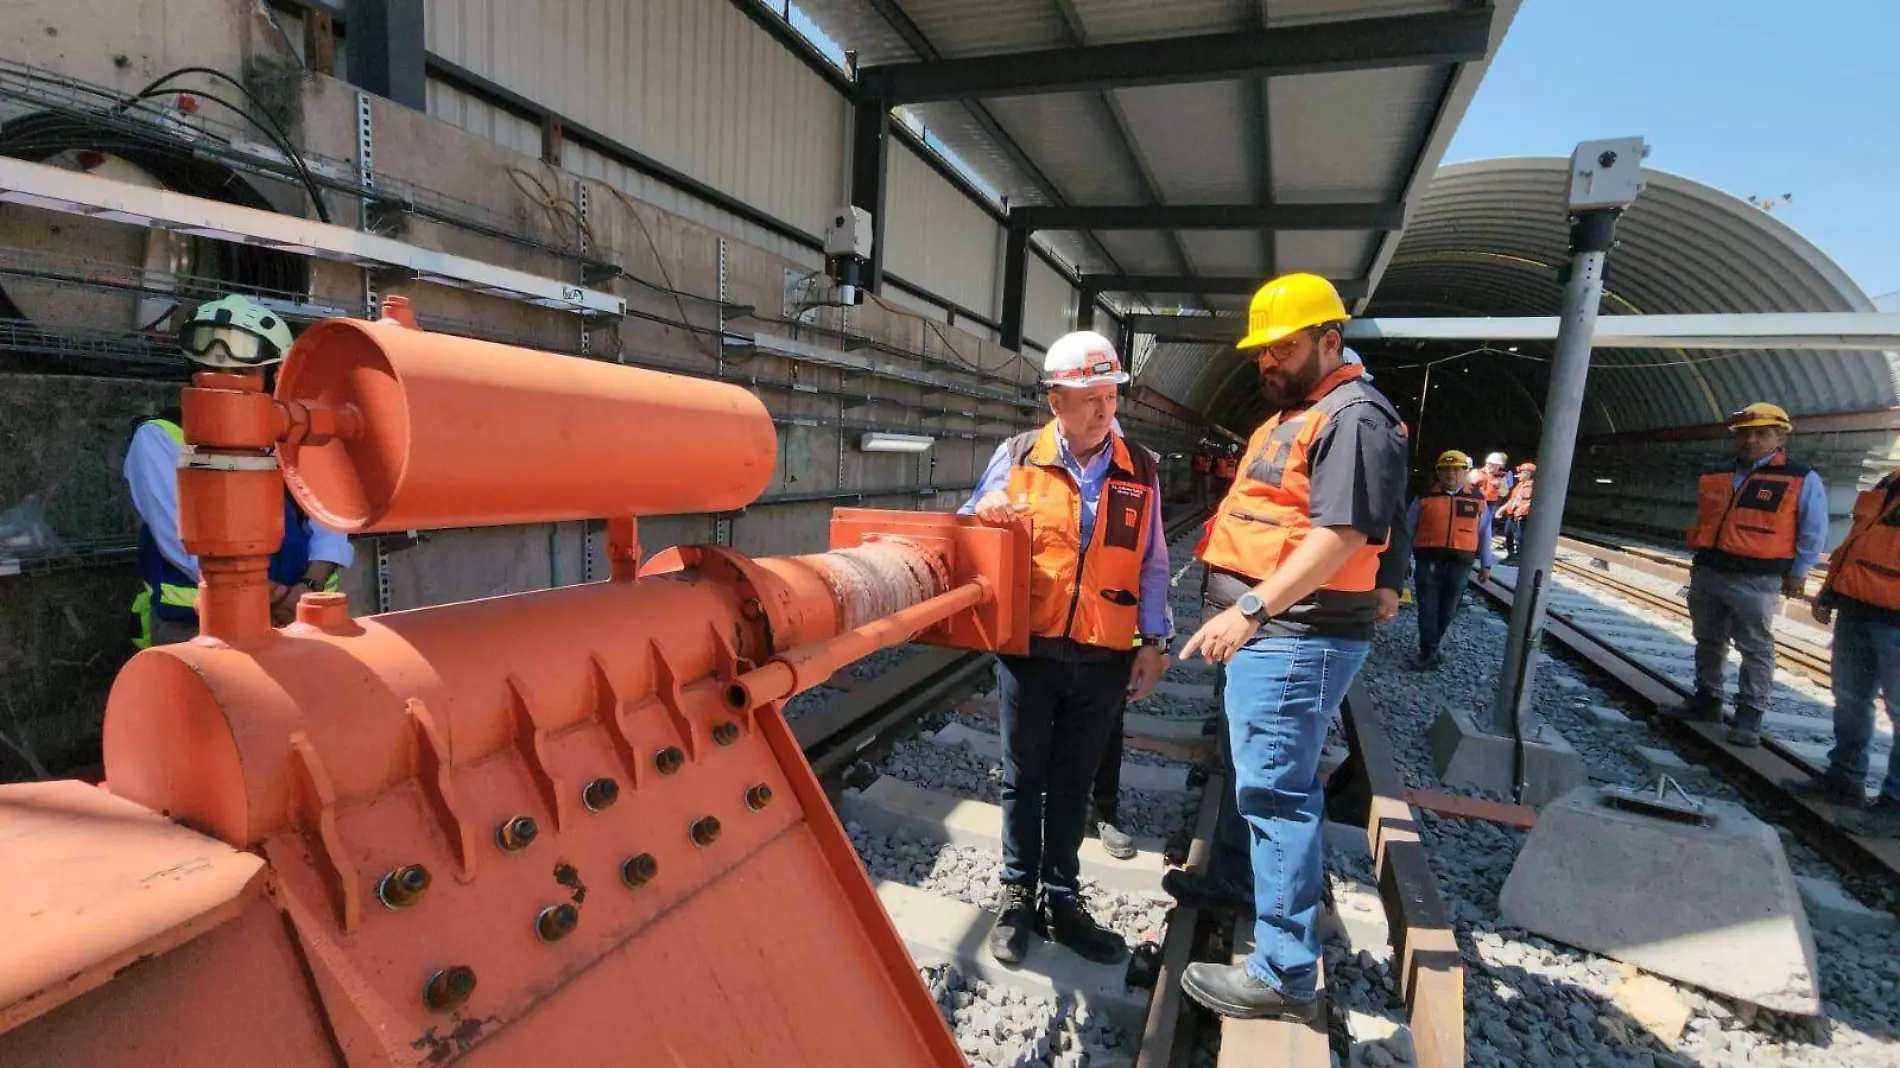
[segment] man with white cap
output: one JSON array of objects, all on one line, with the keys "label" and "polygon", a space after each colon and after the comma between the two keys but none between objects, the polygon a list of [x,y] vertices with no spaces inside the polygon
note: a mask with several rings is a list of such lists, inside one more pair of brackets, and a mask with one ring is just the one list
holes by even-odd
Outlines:
[{"label": "man with white cap", "polygon": [[959,510],[995,524],[1029,521],[1033,534],[1029,587],[1030,645],[1028,656],[998,656],[997,693],[1002,734],[1003,903],[988,944],[999,962],[1021,961],[1039,917],[1053,940],[1094,961],[1114,962],[1126,948],[1120,936],[1094,922],[1079,902],[1079,850],[1088,820],[1091,787],[1124,701],[1146,698],[1165,670],[1172,629],[1157,457],[1121,434],[1115,420],[1119,387],[1130,380],[1112,344],[1098,332],[1082,331],[1060,337],[1046,352],[1043,378],[1053,419],[1041,428],[1018,435],[999,445],[971,499]]}]

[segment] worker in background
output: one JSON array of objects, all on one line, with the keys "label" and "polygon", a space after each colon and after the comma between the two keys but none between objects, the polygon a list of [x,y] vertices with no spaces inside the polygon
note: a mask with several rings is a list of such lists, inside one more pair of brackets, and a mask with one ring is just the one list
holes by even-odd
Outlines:
[{"label": "worker in background", "polygon": [[1483,467],[1469,473],[1468,478],[1471,485],[1479,489],[1482,493],[1488,512],[1494,512],[1501,501],[1507,497],[1514,484],[1514,478],[1507,469],[1508,455],[1502,452],[1494,452],[1487,455]]},{"label": "worker in background", "polygon": [[1707,722],[1721,721],[1723,669],[1731,639],[1742,659],[1735,717],[1726,735],[1731,744],[1755,747],[1773,686],[1775,651],[1771,625],[1779,596],[1802,597],[1806,574],[1818,561],[1828,526],[1826,491],[1820,477],[1809,465],[1790,459],[1784,450],[1792,425],[1786,411],[1772,404],[1757,403],[1731,414],[1727,424],[1733,438],[1735,461],[1703,474],[1698,482],[1698,523],[1687,532],[1693,555],[1688,600],[1696,649],[1696,691],[1678,710],[1684,720]]},{"label": "worker in background", "polygon": [[1479,488],[1469,483],[1471,467],[1468,455],[1451,449],[1437,457],[1434,484],[1408,507],[1406,523],[1410,536],[1414,566],[1413,577],[1417,607],[1419,639],[1418,667],[1426,670],[1438,664],[1440,643],[1457,615],[1475,561],[1478,565],[1480,580],[1487,580],[1492,566],[1491,517]]},{"label": "worker in background", "polygon": [[1207,442],[1200,442],[1196,447],[1191,460],[1194,494],[1195,507],[1207,507],[1211,499],[1212,461],[1211,448]]},{"label": "worker in background", "polygon": [[1117,388],[1130,379],[1111,343],[1099,333],[1083,331],[1062,336],[1045,353],[1044,382],[1053,419],[1042,428],[1014,436],[998,447],[964,512],[998,524],[1028,520],[1034,533],[1029,582],[1030,647],[1027,656],[998,656],[997,691],[1002,735],[1003,903],[988,940],[993,955],[1005,964],[1022,961],[1033,928],[1045,925],[1051,939],[1090,960],[1113,963],[1126,948],[1120,936],[1096,923],[1079,901],[1079,852],[1089,813],[1091,787],[1124,702],[1148,697],[1162,674],[1172,633],[1168,561],[1155,456],[1116,430]]},{"label": "worker in background", "polygon": [[1322,876],[1320,754],[1327,726],[1368,654],[1379,605],[1380,552],[1398,512],[1405,478],[1406,441],[1392,404],[1363,380],[1364,367],[1342,361],[1342,330],[1349,316],[1331,283],[1313,274],[1291,274],[1269,281],[1252,299],[1243,350],[1252,351],[1271,417],[1251,436],[1240,470],[1198,552],[1207,569],[1207,619],[1181,651],[1227,666],[1223,702],[1234,766],[1234,801],[1248,831],[1254,899],[1255,948],[1243,965],[1192,964],[1183,975],[1183,990],[1202,1004],[1227,1017],[1315,1019]]},{"label": "worker in background", "polygon": [[1497,516],[1503,520],[1504,560],[1508,562],[1514,559],[1519,538],[1530,512],[1534,490],[1536,465],[1530,461],[1518,465],[1515,471],[1515,482],[1509,494],[1498,509]]},{"label": "worker in background", "polygon": [[[1863,789],[1875,727],[1875,697],[1883,697],[1890,720],[1900,711],[1900,472],[1896,470],[1856,497],[1849,533],[1832,553],[1824,585],[1812,609],[1815,620],[1824,626],[1832,622],[1834,632],[1830,673],[1834,702],[1834,744],[1828,754],[1828,768],[1819,780],[1803,778],[1785,784],[1798,793],[1858,810],[1865,804]],[[1866,811],[1842,820],[1840,825],[1851,833],[1878,837],[1900,837],[1900,747],[1893,747],[1878,795]]]},{"label": "worker in background", "polygon": [[[198,632],[196,605],[199,580],[197,558],[186,551],[180,536],[177,475],[184,439],[179,412],[172,410],[145,421],[134,431],[123,469],[133,503],[141,519],[137,560],[144,586],[133,602],[131,624],[134,647],[190,641]],[[179,333],[180,346],[195,370],[264,377],[281,361],[292,340],[287,324],[278,316],[245,297],[234,295],[200,305]],[[328,529],[307,518],[286,489],[284,496],[284,537],[268,566],[272,623],[281,626],[294,620],[296,602],[303,592],[334,589],[338,569],[350,566],[354,553],[346,535]]]},{"label": "worker in background", "polygon": [[1213,482],[1214,496],[1218,499],[1224,499],[1234,483],[1239,468],[1239,446],[1230,444],[1222,446],[1213,463]]}]

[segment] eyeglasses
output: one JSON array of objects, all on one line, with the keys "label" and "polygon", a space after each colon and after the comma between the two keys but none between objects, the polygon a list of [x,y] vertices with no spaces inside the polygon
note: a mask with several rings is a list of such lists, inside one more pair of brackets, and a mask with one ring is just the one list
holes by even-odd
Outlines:
[{"label": "eyeglasses", "polygon": [[1263,347],[1256,352],[1256,365],[1261,369],[1282,364],[1295,357],[1300,351],[1300,340],[1315,337],[1317,328],[1306,328],[1285,337],[1269,345]]}]

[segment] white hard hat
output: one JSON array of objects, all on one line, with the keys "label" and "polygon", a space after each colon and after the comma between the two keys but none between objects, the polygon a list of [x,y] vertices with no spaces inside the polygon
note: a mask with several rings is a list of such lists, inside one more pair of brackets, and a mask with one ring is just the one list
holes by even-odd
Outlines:
[{"label": "white hard hat", "polygon": [[1043,381],[1044,386],[1086,387],[1127,383],[1129,379],[1111,341],[1095,331],[1075,331],[1059,338],[1045,351]]},{"label": "white hard hat", "polygon": [[1506,454],[1502,452],[1494,452],[1487,455],[1485,460],[1486,464],[1496,464],[1503,465],[1508,462],[1508,458]]},{"label": "white hard hat", "polygon": [[[1343,363],[1363,366],[1363,360],[1357,352],[1349,346],[1342,347],[1341,356]],[[1373,376],[1369,371],[1365,371],[1362,376],[1365,381],[1373,381]]]}]

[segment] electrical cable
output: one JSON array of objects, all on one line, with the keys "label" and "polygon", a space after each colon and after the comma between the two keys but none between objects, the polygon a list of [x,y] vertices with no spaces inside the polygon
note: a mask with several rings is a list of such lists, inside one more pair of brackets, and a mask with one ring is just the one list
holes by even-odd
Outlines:
[{"label": "electrical cable", "polygon": [[177,78],[190,74],[199,74],[231,84],[257,110],[255,115],[215,96],[194,91],[164,90],[162,95],[177,95],[188,92],[219,104],[265,131],[293,164],[312,198],[314,206],[320,220],[328,224],[332,221],[312,175],[299,150],[256,94],[236,78],[214,68],[199,66],[187,66],[170,71],[156,79],[135,94],[134,99],[143,100],[161,94],[159,87]]}]

